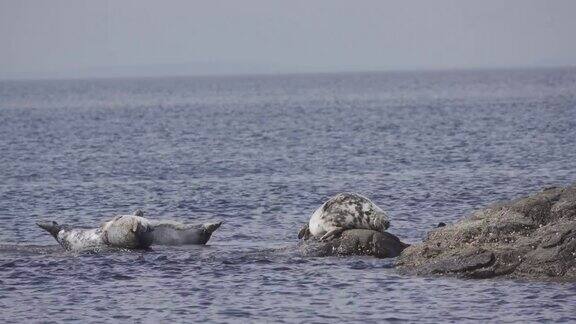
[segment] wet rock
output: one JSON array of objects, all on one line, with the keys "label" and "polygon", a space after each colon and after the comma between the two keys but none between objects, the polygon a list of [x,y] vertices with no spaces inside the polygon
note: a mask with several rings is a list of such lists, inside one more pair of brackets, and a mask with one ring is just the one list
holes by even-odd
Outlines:
[{"label": "wet rock", "polygon": [[381,232],[365,229],[351,229],[345,231],[339,236],[327,241],[322,241],[312,238],[300,242],[299,247],[301,253],[306,256],[337,256],[366,255],[381,258],[396,257],[409,245],[400,241],[395,235],[385,232]]},{"label": "wet rock", "polygon": [[434,274],[453,275],[472,278],[488,278],[502,276],[511,278],[550,279],[576,281],[576,185],[565,188],[548,188],[532,196],[508,202],[494,204],[469,216],[452,225],[437,228],[428,233],[427,237],[422,243],[413,245],[404,250],[396,263],[401,272],[425,275]]}]

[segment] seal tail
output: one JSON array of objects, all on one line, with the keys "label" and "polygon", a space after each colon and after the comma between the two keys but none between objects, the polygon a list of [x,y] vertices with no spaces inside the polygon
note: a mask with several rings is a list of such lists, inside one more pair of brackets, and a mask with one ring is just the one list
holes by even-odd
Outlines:
[{"label": "seal tail", "polygon": [[211,234],[219,228],[223,223],[221,220],[220,222],[214,223],[208,223],[203,225],[204,232],[208,234]]},{"label": "seal tail", "polygon": [[36,225],[43,229],[47,231],[55,238],[57,238],[58,234],[62,228],[63,227],[56,222],[54,221],[38,221],[37,220]]}]

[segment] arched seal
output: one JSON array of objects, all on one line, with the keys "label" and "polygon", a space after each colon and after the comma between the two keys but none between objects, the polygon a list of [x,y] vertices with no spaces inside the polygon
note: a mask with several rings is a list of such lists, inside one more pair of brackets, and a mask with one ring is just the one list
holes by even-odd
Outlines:
[{"label": "arched seal", "polygon": [[38,221],[37,225],[50,233],[57,241],[62,246],[66,249],[76,251],[95,249],[99,249],[106,246],[131,249],[143,249],[147,248],[152,244],[153,238],[152,234],[153,228],[148,221],[144,218],[132,215],[120,215],[109,221],[103,223],[101,227],[89,229],[81,228],[76,228],[66,225],[61,225],[54,221]]},{"label": "arched seal", "polygon": [[[212,233],[218,229],[221,226],[222,222],[199,224],[185,224],[180,222],[169,220],[148,220],[154,229],[153,234],[153,245],[181,245],[206,244],[211,237]],[[137,216],[144,216],[144,212],[138,209],[133,214]]]},{"label": "arched seal", "polygon": [[80,228],[73,228],[67,225],[61,225],[54,221],[38,221],[36,224],[41,228],[49,232],[64,249],[73,251],[77,251],[95,249],[99,249],[107,246],[102,237],[102,232],[101,228],[86,229]]},{"label": "arched seal", "polygon": [[298,237],[307,239],[311,236],[317,238],[323,241],[339,235],[344,231],[350,229],[366,229],[384,233],[383,232],[389,227],[390,223],[387,213],[376,205],[366,197],[355,193],[340,193],[328,200],[315,211],[311,217],[308,224],[303,227],[300,231]]}]

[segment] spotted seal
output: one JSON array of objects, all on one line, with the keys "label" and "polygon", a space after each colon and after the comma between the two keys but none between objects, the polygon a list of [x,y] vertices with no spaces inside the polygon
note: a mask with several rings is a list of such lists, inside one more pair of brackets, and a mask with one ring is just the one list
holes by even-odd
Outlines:
[{"label": "spotted seal", "polygon": [[99,228],[81,228],[60,224],[54,221],[38,221],[36,224],[41,228],[49,232],[56,240],[59,244],[67,250],[75,251],[88,250],[96,250],[107,246],[131,249],[144,249],[150,247],[153,241],[153,228],[145,218],[132,215],[121,215],[105,222]]},{"label": "spotted seal", "polygon": [[357,193],[341,193],[331,198],[319,207],[312,215],[308,223],[300,231],[298,237],[306,239],[310,237],[318,238],[322,241],[338,236],[344,231],[350,229],[368,229],[383,233],[388,228],[390,224],[389,218],[385,211],[380,208],[367,198]]},{"label": "spotted seal", "polygon": [[95,250],[100,249],[106,246],[106,244],[102,236],[102,228],[96,228],[89,229],[79,228],[73,228],[69,225],[59,224],[54,221],[38,221],[36,224],[41,228],[49,232],[64,249],[72,251],[91,250]]},{"label": "spotted seal", "polygon": [[[211,237],[212,233],[218,229],[221,226],[222,222],[199,224],[185,224],[180,222],[169,220],[156,220],[150,219],[149,222],[154,227],[153,236],[154,236],[153,243],[155,245],[183,245],[206,244]],[[134,212],[134,216],[144,217],[144,212],[139,209]]]}]

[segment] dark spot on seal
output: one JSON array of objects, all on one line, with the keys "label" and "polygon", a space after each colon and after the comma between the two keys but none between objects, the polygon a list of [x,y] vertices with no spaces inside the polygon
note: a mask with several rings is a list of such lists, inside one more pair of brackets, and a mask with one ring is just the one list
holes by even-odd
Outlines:
[{"label": "dark spot on seal", "polygon": [[355,208],[357,213],[359,214],[357,215],[361,215],[363,214],[363,210],[361,204],[357,203],[356,205],[355,203]]},{"label": "dark spot on seal", "polygon": [[342,212],[340,212],[335,216],[335,220],[338,224],[342,224],[344,223],[346,218],[346,214]]},{"label": "dark spot on seal", "polygon": [[447,225],[443,222],[439,222],[441,223],[438,223],[437,228],[444,227]]}]

